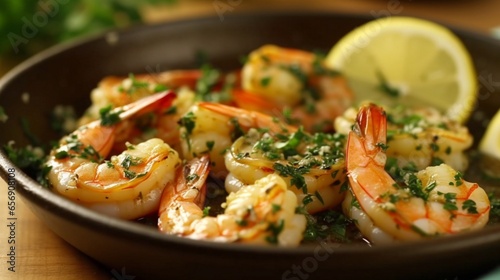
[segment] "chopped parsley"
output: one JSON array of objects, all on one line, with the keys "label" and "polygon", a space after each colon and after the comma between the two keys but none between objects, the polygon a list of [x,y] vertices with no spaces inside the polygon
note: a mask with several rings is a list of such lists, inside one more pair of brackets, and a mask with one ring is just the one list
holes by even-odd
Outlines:
[{"label": "chopped parsley", "polygon": [[149,83],[144,81],[140,81],[136,79],[133,73],[129,73],[129,80],[125,80],[124,82],[130,82],[130,86],[128,84],[126,88],[123,84],[117,89],[121,92],[123,92],[129,94],[133,94],[142,89],[148,89],[150,85]]},{"label": "chopped parsley", "polygon": [[207,148],[209,152],[212,151],[215,144],[215,142],[213,141],[206,141],[206,143],[205,143]]},{"label": "chopped parsley", "polygon": [[454,176],[455,182],[455,186],[457,186],[457,187],[462,185],[463,183],[463,175],[462,173],[458,171]]},{"label": "chopped parsley", "polygon": [[390,138],[397,134],[408,134],[416,138],[417,136],[416,134],[421,131],[422,127],[424,124],[424,119],[422,116],[415,114],[410,114],[406,112],[400,112],[398,109],[393,112],[387,114],[387,119],[388,123],[392,125],[390,129],[388,129],[388,141],[392,140]]},{"label": "chopped parsley", "polygon": [[[445,202],[443,206],[444,209],[450,211],[450,212],[453,211],[458,210],[458,207],[456,203],[456,193],[441,193],[443,196],[445,200]],[[454,215],[451,216],[454,217]]]},{"label": "chopped parsley", "polygon": [[156,93],[162,92],[167,90],[168,89],[167,86],[166,86],[162,84],[158,84],[154,86],[153,92]]},{"label": "chopped parsley", "polygon": [[54,150],[55,156],[58,159],[73,158],[77,157],[78,158],[86,159],[93,162],[98,162],[102,161],[101,155],[90,145],[85,145],[79,140],[77,135],[73,133],[65,137],[62,142],[61,145]]},{"label": "chopped parsley", "polygon": [[166,115],[172,115],[177,113],[177,108],[176,106],[172,106],[168,108],[164,113]]},{"label": "chopped parsley", "polygon": [[192,183],[196,181],[198,178],[199,180],[199,175],[195,174],[190,174],[186,176],[186,179],[188,183]]},{"label": "chopped parsley", "polygon": [[431,160],[430,166],[437,166],[442,164],[443,163],[445,162],[440,158],[438,157],[432,157]]},{"label": "chopped parsley", "polygon": [[62,159],[67,158],[69,157],[69,153],[67,151],[63,150],[59,151],[58,150],[55,154],[55,158],[58,159]]},{"label": "chopped parsley", "polygon": [[278,212],[282,209],[281,205],[278,204],[274,204],[273,202],[272,207],[272,213],[274,213],[274,214]]},{"label": "chopped parsley", "polygon": [[127,169],[125,169],[124,172],[125,177],[128,179],[133,179],[137,176],[136,172],[131,171]]},{"label": "chopped parsley", "polygon": [[270,223],[267,229],[267,230],[270,234],[270,235],[266,237],[266,241],[272,244],[278,244],[278,238],[281,232],[283,231],[285,222],[284,221],[283,219],[282,219],[275,223]]},{"label": "chopped parsley", "polygon": [[120,164],[123,168],[128,169],[132,166],[136,166],[140,164],[142,160],[139,158],[133,157],[129,155],[126,155],[124,159],[122,160],[121,164]]},{"label": "chopped parsley", "polygon": [[430,184],[430,185],[425,188],[422,185],[422,181],[413,173],[411,173],[407,175],[406,185],[411,194],[415,197],[421,198],[425,201],[427,201],[428,200],[430,191],[436,186],[435,182]]},{"label": "chopped parsley", "polygon": [[214,68],[209,64],[203,64],[200,69],[202,73],[201,77],[197,81],[195,87],[196,99],[202,101],[210,101],[210,94],[216,85],[219,81],[222,75],[220,71]]},{"label": "chopped parsley", "polygon": [[184,136],[188,137],[192,132],[196,124],[196,117],[193,112],[189,111],[191,112],[186,113],[179,121],[179,125],[185,128],[186,130],[186,135]]},{"label": "chopped parsley", "polygon": [[303,208],[297,210],[306,216],[307,220],[307,224],[306,229],[304,233],[304,240],[310,242],[316,241],[319,239],[325,239],[329,238],[333,239],[332,241],[337,241],[344,242],[348,241],[347,230],[348,226],[353,222],[340,212],[333,210],[327,210],[317,214],[313,215],[308,214]]},{"label": "chopped parsley", "polygon": [[319,91],[310,83],[308,75],[301,67],[299,64],[293,64],[289,65],[281,65],[281,68],[287,71],[297,78],[300,83],[301,83],[302,87],[301,92],[303,97],[302,100],[305,107],[307,113],[312,114],[316,113],[315,102],[321,98]]},{"label": "chopped parsley", "polygon": [[414,173],[418,171],[417,167],[416,167],[415,163],[411,162],[410,162],[406,165],[402,167],[399,167],[397,158],[392,157],[388,157],[386,162],[385,169],[391,176],[397,182],[403,182],[407,174]]},{"label": "chopped parsley", "polygon": [[40,148],[36,148],[29,146],[24,147],[20,148],[15,148],[14,143],[10,143],[3,146],[4,151],[9,159],[18,167],[32,174],[34,172],[40,169],[40,168],[44,162],[44,158],[45,156],[43,150]]},{"label": "chopped parsley", "polygon": [[430,142],[430,147],[432,151],[436,152],[439,151],[439,147],[440,149],[439,145],[433,142],[431,144]]},{"label": "chopped parsley", "polygon": [[305,206],[313,202],[313,196],[311,194],[307,194],[302,200],[302,204]]},{"label": "chopped parsley", "polygon": [[[304,194],[308,193],[306,181],[304,176],[311,172],[311,169],[329,170],[333,173],[331,178],[336,178],[338,170],[331,167],[344,159],[344,150],[345,136],[340,134],[330,134],[320,133],[310,134],[299,128],[295,133],[279,133],[273,134],[263,130],[251,129],[248,133],[244,135],[244,142],[240,147],[233,151],[234,155],[237,159],[242,159],[248,157],[264,158],[274,162],[272,168],[281,176],[290,178],[291,185],[296,187],[301,190]],[[303,203],[307,204],[313,197],[306,197]],[[319,194],[314,194],[319,201],[323,200]]]},{"label": "chopped parsley", "polygon": [[209,206],[205,207],[204,206],[202,217],[206,217],[210,215],[209,214],[211,207]]},{"label": "chopped parsley", "polygon": [[476,206],[476,202],[472,200],[468,199],[463,202],[462,207],[463,210],[467,210],[467,213],[472,214],[478,214],[477,208]]},{"label": "chopped parsley", "polygon": [[111,105],[110,105],[100,109],[99,112],[101,120],[101,125],[106,126],[111,126],[121,121],[120,115],[121,111],[115,112],[113,112],[113,109]]},{"label": "chopped parsley", "polygon": [[296,166],[291,165],[287,165],[276,162],[275,162],[273,166],[273,168],[277,171],[280,176],[289,177],[291,177],[291,186],[295,186],[303,191],[303,193],[307,193],[307,187],[304,176],[302,175],[309,173],[309,168],[302,166],[294,167]]},{"label": "chopped parsley", "polygon": [[264,87],[267,87],[270,83],[272,78],[268,76],[269,77],[264,77],[260,80],[260,84]]},{"label": "chopped parsley", "polygon": [[388,145],[384,143],[376,143],[376,146],[383,150],[384,151],[386,151],[388,149]]}]

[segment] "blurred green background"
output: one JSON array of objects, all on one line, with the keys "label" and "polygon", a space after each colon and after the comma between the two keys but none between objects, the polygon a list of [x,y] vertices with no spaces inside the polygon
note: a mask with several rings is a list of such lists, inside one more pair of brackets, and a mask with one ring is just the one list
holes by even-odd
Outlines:
[{"label": "blurred green background", "polygon": [[0,69],[5,71],[18,62],[52,45],[83,35],[93,34],[114,27],[122,27],[141,22],[143,18],[140,8],[146,5],[169,4],[175,4],[177,0],[52,0],[0,0],[0,33],[3,37],[0,41]]},{"label": "blurred green background", "polygon": [[[475,31],[500,37],[500,27],[491,29],[500,25],[498,14],[499,1],[494,0],[472,1],[428,1],[364,0],[341,1],[323,0],[162,0],[0,0],[0,76],[14,66],[28,57],[50,46],[79,36],[101,32],[109,28],[124,27],[139,23],[155,23],[199,16],[217,16],[221,18],[240,11],[267,10],[331,11],[363,14],[375,16],[380,15],[406,15],[419,16]],[[325,30],[326,37],[329,31]]]}]

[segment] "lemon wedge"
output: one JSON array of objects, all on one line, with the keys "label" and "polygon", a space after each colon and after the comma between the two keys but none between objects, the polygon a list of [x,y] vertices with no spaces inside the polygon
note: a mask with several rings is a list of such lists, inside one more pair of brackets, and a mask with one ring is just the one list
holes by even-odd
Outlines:
[{"label": "lemon wedge", "polygon": [[384,105],[392,105],[399,104],[435,107],[452,119],[462,123],[466,121],[474,107],[477,95],[478,86],[474,67],[471,57],[459,38],[446,28],[438,24],[426,20],[409,17],[388,17],[371,21],[355,29],[342,38],[331,50],[326,57],[327,66],[340,71],[346,76],[358,102],[369,100]]},{"label": "lemon wedge", "polygon": [[500,109],[490,121],[487,127],[486,131],[481,140],[479,144],[479,150],[483,153],[491,156],[495,158],[500,159]]}]

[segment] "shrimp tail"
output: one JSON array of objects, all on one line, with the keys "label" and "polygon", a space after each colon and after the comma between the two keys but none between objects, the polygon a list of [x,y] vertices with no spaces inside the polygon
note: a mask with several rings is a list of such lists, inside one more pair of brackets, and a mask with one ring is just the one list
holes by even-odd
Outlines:
[{"label": "shrimp tail", "polygon": [[174,190],[178,193],[188,190],[197,190],[198,194],[193,201],[199,208],[203,207],[205,203],[206,193],[206,183],[210,169],[210,160],[208,155],[205,155],[200,158],[192,160],[185,165],[181,169],[183,174],[179,174],[178,179]]},{"label": "shrimp tail", "polygon": [[272,114],[281,115],[283,110],[282,106],[277,105],[279,104],[274,104],[265,98],[260,95],[241,89],[236,89],[232,91],[233,99],[237,106],[243,109],[264,112],[268,114]]},{"label": "shrimp tail", "polygon": [[294,132],[297,130],[297,127],[291,126],[284,123],[280,121],[276,118],[266,114],[255,111],[247,110],[230,106],[214,103],[206,102],[202,102],[198,105],[201,107],[223,115],[236,118],[238,122],[241,126],[249,128],[256,127],[263,128],[265,127],[270,129],[270,131],[278,133],[283,131]]},{"label": "shrimp tail", "polygon": [[144,112],[159,111],[164,110],[171,107],[173,102],[176,97],[176,93],[172,91],[164,91],[166,92],[159,93],[143,98],[138,101],[122,107],[118,109],[121,113],[119,115],[120,119],[126,119],[139,113]]},{"label": "shrimp tail", "polygon": [[121,120],[125,120],[146,112],[160,111],[170,107],[176,96],[174,92],[169,91],[149,96],[133,103],[117,108],[115,108],[113,112],[117,112],[119,121],[108,125],[103,125],[103,120],[97,120],[92,122],[85,126],[85,129],[79,129],[74,132],[82,143],[93,148],[98,153],[100,157],[105,158],[113,148],[116,138],[116,129]]},{"label": "shrimp tail", "polygon": [[385,144],[386,140],[387,124],[385,111],[380,107],[374,104],[369,104],[369,105],[362,107],[357,117],[356,125],[357,133],[361,136],[367,139],[367,142],[372,143],[380,143]]},{"label": "shrimp tail", "polygon": [[203,207],[205,203],[206,191],[206,183],[210,169],[210,160],[208,154],[199,158],[195,158],[177,169],[175,175],[176,179],[165,187],[160,201],[158,225],[159,230],[166,233],[171,232],[177,221],[182,220],[191,220],[193,215],[197,217],[201,215],[200,211]]},{"label": "shrimp tail", "polygon": [[374,104],[370,104],[360,108],[353,130],[349,133],[348,146],[349,151],[346,156],[348,166],[348,170],[353,170],[357,166],[367,166],[370,161],[378,165],[385,166],[386,157],[384,152],[386,144],[387,123],[385,111],[380,107]]}]

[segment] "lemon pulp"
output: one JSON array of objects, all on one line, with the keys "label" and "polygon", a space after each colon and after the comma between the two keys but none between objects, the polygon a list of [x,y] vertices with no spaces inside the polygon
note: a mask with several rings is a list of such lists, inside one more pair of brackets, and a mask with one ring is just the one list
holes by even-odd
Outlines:
[{"label": "lemon pulp", "polygon": [[342,38],[332,49],[327,56],[326,62],[329,67],[341,71],[347,78],[355,94],[358,101],[368,100],[385,105],[392,105],[399,104],[435,107],[456,121],[463,122],[468,118],[474,106],[477,94],[477,84],[475,70],[470,56],[460,40],[448,29],[440,25],[426,20],[408,17],[389,17],[371,21],[355,29]]}]

